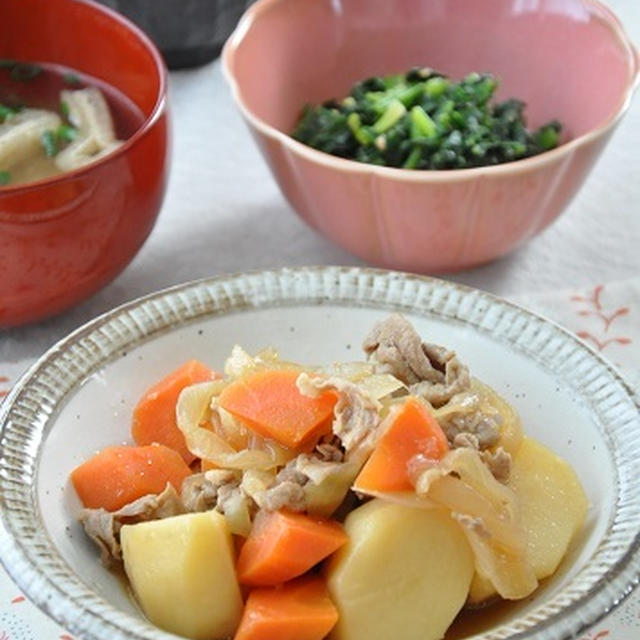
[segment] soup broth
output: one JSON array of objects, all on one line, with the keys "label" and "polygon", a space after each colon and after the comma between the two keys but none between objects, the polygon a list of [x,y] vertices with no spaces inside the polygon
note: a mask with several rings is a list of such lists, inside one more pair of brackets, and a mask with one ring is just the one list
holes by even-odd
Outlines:
[{"label": "soup broth", "polygon": [[[62,92],[75,92],[89,88],[93,93],[97,89],[106,104],[115,137],[114,143],[128,140],[144,122],[144,113],[120,91],[98,79],[63,66],[50,63],[24,63],[8,60],[0,60],[0,130],[16,115],[23,117],[31,110],[41,110],[57,114],[61,123],[54,129],[40,134],[42,149],[37,149],[21,160],[11,153],[2,153],[0,142],[0,187],[16,185],[57,175],[81,165],[72,166],[56,161],[58,153],[71,145],[80,146],[83,131],[74,120],[74,114],[69,112],[70,108],[62,96]],[[104,156],[118,145],[90,150],[96,158]],[[85,155],[82,164],[92,161],[90,155]]]}]

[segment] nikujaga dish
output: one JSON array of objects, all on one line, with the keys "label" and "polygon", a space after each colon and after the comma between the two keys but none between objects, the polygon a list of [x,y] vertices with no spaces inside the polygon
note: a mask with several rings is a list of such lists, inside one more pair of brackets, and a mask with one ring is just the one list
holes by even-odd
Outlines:
[{"label": "nikujaga dish", "polygon": [[541,444],[525,435],[516,410],[493,390],[470,375],[467,367],[447,348],[424,342],[404,317],[396,314],[377,324],[363,341],[366,361],[311,367],[283,361],[272,348],[252,356],[236,345],[219,374],[192,360],[148,390],[135,408],[132,421],[133,445],[109,447],[75,469],[70,477],[84,507],[80,517],[88,535],[99,545],[105,565],[123,565],[133,594],[147,617],[162,629],[193,639],[280,640],[385,640],[400,633],[403,639],[439,640],[464,607],[483,607],[501,599],[516,600],[532,595],[541,580],[554,573],[586,518],[587,500],[573,468]]}]

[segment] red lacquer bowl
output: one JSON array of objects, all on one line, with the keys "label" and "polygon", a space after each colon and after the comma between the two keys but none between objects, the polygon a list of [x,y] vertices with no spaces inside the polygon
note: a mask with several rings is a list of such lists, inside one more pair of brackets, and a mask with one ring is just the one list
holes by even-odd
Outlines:
[{"label": "red lacquer bowl", "polygon": [[169,149],[166,70],[159,52],[142,32],[118,14],[86,0],[0,0],[0,58],[57,63],[94,76],[115,87],[132,100],[144,114],[144,123],[117,151],[92,165],[60,176],[28,184],[0,188],[0,326],[12,326],[35,321],[64,310],[95,292],[115,277],[131,260],[150,233],[162,203],[168,174]]}]

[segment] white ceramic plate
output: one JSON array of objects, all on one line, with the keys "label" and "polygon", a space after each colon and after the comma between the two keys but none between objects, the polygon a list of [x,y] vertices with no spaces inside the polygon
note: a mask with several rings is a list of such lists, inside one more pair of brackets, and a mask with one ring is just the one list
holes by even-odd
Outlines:
[{"label": "white ceramic plate", "polygon": [[307,268],[218,278],[180,286],[125,305],[79,329],[44,355],[16,386],[0,410],[0,488],[3,506],[0,522],[0,554],[5,567],[27,595],[58,622],[83,638],[99,640],[159,640],[175,637],[149,625],[136,610],[122,583],[100,566],[97,553],[74,520],[80,506],[67,480],[71,470],[102,447],[128,441],[131,411],[145,388],[191,357],[218,369],[236,342],[253,351],[272,344],[287,358],[313,364],[361,358],[360,343],[368,329],[392,310],[405,313],[425,339],[454,348],[475,375],[497,389],[520,411],[526,430],[569,461],[577,471],[591,503],[587,525],[558,573],[534,597],[504,611],[479,637],[488,640],[512,638],[555,640],[571,638],[619,603],[640,577],[640,416],[638,400],[610,366],[571,335],[550,322],[489,295],[433,279],[365,269],[341,268]]}]

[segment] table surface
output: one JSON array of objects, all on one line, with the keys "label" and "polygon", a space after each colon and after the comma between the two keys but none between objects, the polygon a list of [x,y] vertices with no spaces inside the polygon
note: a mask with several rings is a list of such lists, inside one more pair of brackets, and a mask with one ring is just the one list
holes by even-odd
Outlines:
[{"label": "table surface", "polygon": [[[329,242],[299,220],[280,193],[232,101],[218,61],[198,69],[171,73],[171,98],[174,126],[174,147],[172,171],[166,199],[155,229],[134,261],[113,283],[77,308],[41,324],[0,333],[0,361],[10,362],[35,357],[71,330],[96,315],[133,298],[184,281],[222,273],[291,265],[360,264],[359,260]],[[640,274],[640,99],[636,99],[577,198],[556,223],[510,256],[477,269],[445,277],[507,297],[624,279]],[[608,0],[635,42],[640,43],[640,0]],[[558,55],[561,64],[562,50],[558,42]]]}]

